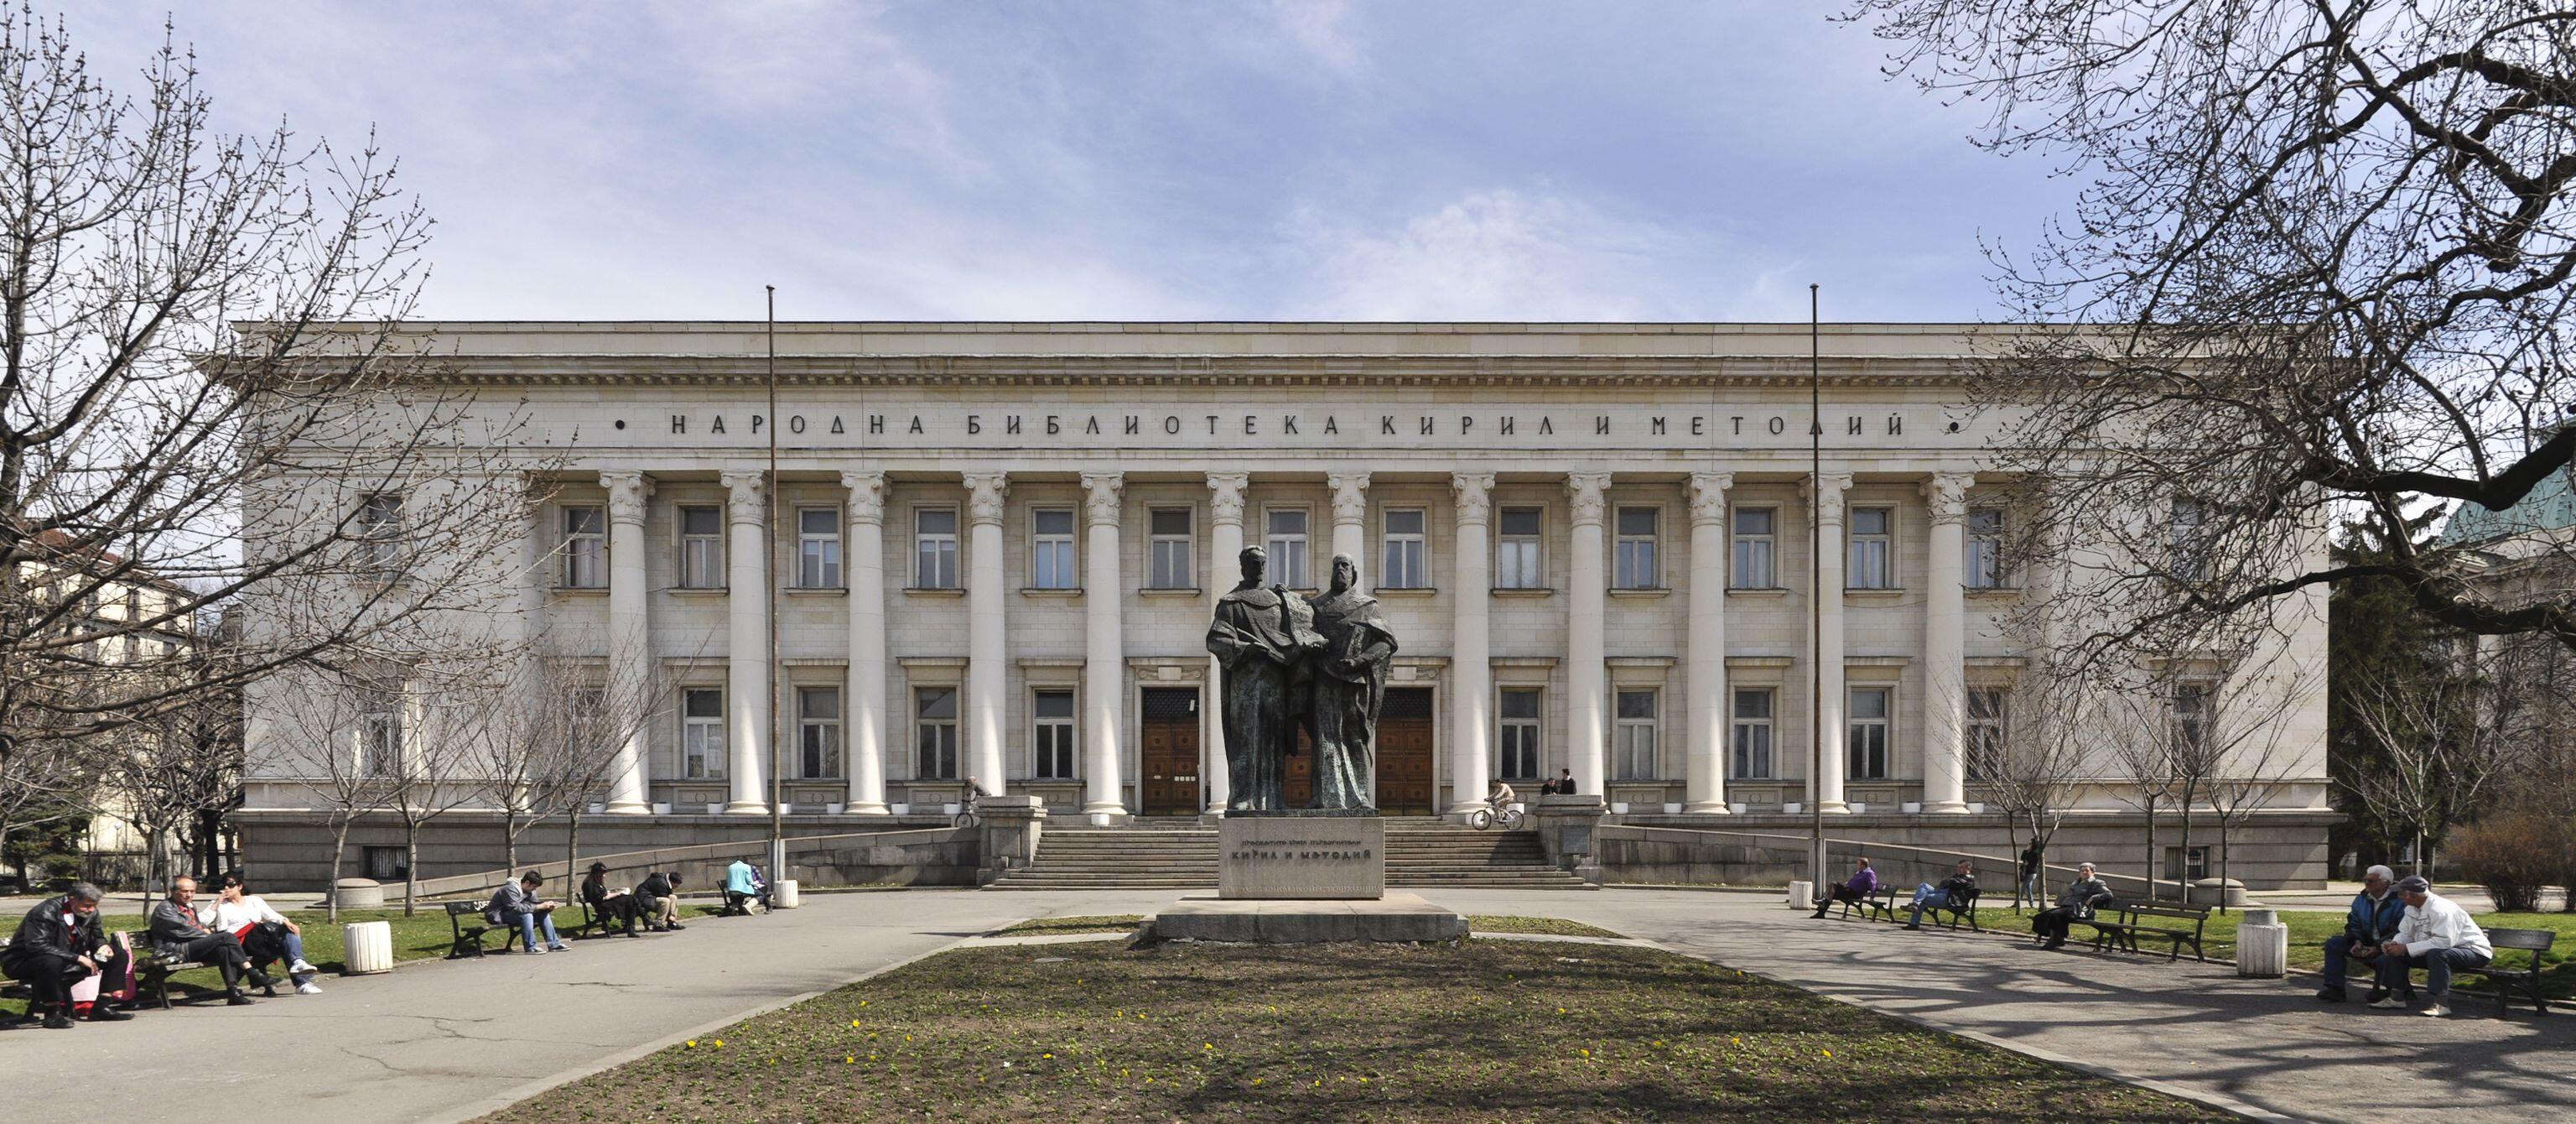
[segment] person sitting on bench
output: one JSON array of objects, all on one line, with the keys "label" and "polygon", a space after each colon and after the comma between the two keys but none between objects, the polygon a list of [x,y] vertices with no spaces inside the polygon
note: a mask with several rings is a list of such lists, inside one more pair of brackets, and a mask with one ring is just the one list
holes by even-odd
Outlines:
[{"label": "person sitting on bench", "polygon": [[642,905],[633,894],[622,891],[611,893],[606,886],[607,865],[601,862],[593,862],[579,892],[584,903],[589,906],[603,929],[612,923],[622,923],[624,936],[640,939],[638,925],[642,917]]},{"label": "person sitting on bench", "polygon": [[648,931],[679,931],[685,928],[678,920],[676,896],[681,877],[676,873],[650,872],[637,886],[635,892],[639,899],[640,911]]},{"label": "person sitting on bench", "polygon": [[249,958],[234,934],[214,931],[201,921],[193,901],[198,888],[194,879],[183,875],[173,880],[168,896],[154,907],[149,918],[149,939],[156,950],[168,961],[212,964],[218,969],[227,992],[227,1004],[237,1006],[248,1005],[254,1002],[241,989]]},{"label": "person sitting on bench", "polygon": [[[487,922],[499,928],[517,930],[523,937],[524,951],[530,955],[571,950],[558,935],[551,919],[551,913],[560,903],[540,898],[536,891],[543,881],[542,873],[532,869],[523,874],[517,882],[503,885],[492,897],[485,912]],[[541,928],[545,939],[545,947],[540,949],[537,942]]]},{"label": "person sitting on bench", "polygon": [[749,903],[761,899],[760,882],[756,871],[747,859],[737,859],[727,867],[724,890],[726,915],[750,915]]},{"label": "person sitting on bench", "polygon": [[[2344,932],[2325,940],[2323,982],[2317,998],[2326,1002],[2338,1003],[2347,1001],[2347,974],[2350,961],[2358,960],[2375,972],[2381,944],[2395,936],[2407,910],[2404,899],[2394,892],[2395,876],[2389,866],[2373,865],[2363,874],[2364,889],[2349,906]],[[2365,1001],[2374,1003],[2386,998],[2388,991],[2375,985]]]},{"label": "person sitting on bench", "polygon": [[1822,918],[1830,906],[1838,901],[1859,904],[1875,894],[1879,888],[1879,882],[1868,858],[1864,856],[1857,859],[1855,871],[1849,879],[1834,883],[1826,895],[1821,896],[1812,917]]},{"label": "person sitting on bench", "polygon": [[[2461,906],[2430,891],[2429,881],[2421,876],[2409,876],[2395,886],[2407,907],[2395,938],[2382,944],[2377,974],[2381,990],[2408,991],[2410,968],[2425,968],[2430,1003],[2420,1014],[2444,1018],[2452,1013],[2446,1002],[2453,970],[2485,968],[2493,959],[2493,946],[2486,935]],[[2392,994],[2370,1004],[2374,1008],[2403,1009],[2407,1002]]]},{"label": "person sitting on bench", "polygon": [[1971,862],[1964,859],[1957,863],[1953,874],[1936,887],[1928,883],[1919,884],[1912,903],[1911,914],[1905,928],[1919,930],[1921,915],[1927,907],[1964,907],[1973,901],[1978,889]]},{"label": "person sitting on bench", "polygon": [[247,893],[244,875],[238,870],[225,873],[219,880],[219,894],[213,901],[198,903],[198,918],[214,932],[231,933],[242,946],[255,981],[265,978],[265,965],[283,959],[298,994],[319,994],[321,990],[313,980],[319,970],[306,960],[299,926],[268,905],[263,898]]},{"label": "person sitting on bench", "polygon": [[2053,950],[2064,946],[2073,921],[2089,919],[2101,907],[2116,900],[2105,882],[2098,878],[2093,863],[2079,864],[2077,875],[2061,898],[2058,906],[2040,912],[2033,918],[2033,933],[2045,949]]},{"label": "person sitting on bench", "polygon": [[[112,980],[126,977],[127,951],[107,939],[97,910],[104,891],[90,882],[77,882],[62,896],[43,900],[26,913],[9,944],[0,950],[0,972],[25,983],[33,996],[26,1017],[32,1019],[41,1014],[46,1029],[70,1029],[73,985],[99,973]],[[120,1021],[133,1018],[130,1012],[115,1010],[104,998],[91,1006],[92,1021]]]}]

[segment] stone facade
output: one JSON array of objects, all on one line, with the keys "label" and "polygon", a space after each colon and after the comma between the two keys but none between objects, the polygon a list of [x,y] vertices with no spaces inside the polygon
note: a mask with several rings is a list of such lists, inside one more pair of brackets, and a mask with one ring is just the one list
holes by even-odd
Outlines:
[{"label": "stone facade", "polygon": [[[1558,769],[1631,809],[1739,826],[1815,799],[1830,813],[1982,820],[1963,763],[1964,689],[2007,681],[2024,658],[2002,626],[2022,590],[1969,572],[1979,520],[2014,517],[1984,456],[1997,420],[1959,407],[1972,327],[1838,324],[1821,332],[1822,473],[1810,471],[1807,330],[1773,325],[1317,324],[784,324],[776,329],[778,420],[765,418],[768,370],[760,325],[693,323],[457,323],[414,329],[453,381],[517,416],[516,438],[560,464],[520,559],[490,560],[491,580],[523,583],[525,612],[509,628],[606,683],[669,679],[668,702],[621,753],[600,795],[609,819],[697,831],[679,812],[766,813],[773,736],[793,809],[860,821],[957,799],[964,779],[1038,799],[1060,819],[1194,814],[1225,802],[1203,631],[1243,544],[1271,545],[1274,578],[1313,588],[1339,553],[1353,554],[1401,640],[1380,747],[1379,804],[1393,814],[1459,814],[1477,807],[1498,774],[1529,795]],[[2305,812],[2324,807],[2322,678],[2279,719],[2296,758],[2273,805]],[[254,689],[249,806],[307,808],[306,766],[262,739],[259,711],[298,702]],[[1820,663],[1828,752],[1810,777],[1811,660]],[[2296,657],[2324,658],[2322,606],[2283,642]],[[1826,543],[1822,604],[1808,602],[1810,518]],[[779,661],[733,658],[762,648],[770,606],[778,610]],[[2082,800],[2104,814],[2122,808],[2107,774]]]}]

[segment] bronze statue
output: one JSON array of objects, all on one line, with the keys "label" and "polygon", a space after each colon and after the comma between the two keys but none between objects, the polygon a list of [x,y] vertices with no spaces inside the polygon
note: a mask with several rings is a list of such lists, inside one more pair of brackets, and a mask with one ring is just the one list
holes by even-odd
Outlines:
[{"label": "bronze statue", "polygon": [[1310,656],[1325,646],[1325,639],[1314,630],[1314,610],[1302,596],[1277,584],[1263,585],[1266,553],[1256,545],[1240,552],[1243,581],[1219,600],[1207,639],[1207,649],[1219,659],[1222,727],[1230,781],[1230,810],[1277,810],[1283,807],[1286,760],[1296,745]]},{"label": "bronze statue", "polygon": [[1347,555],[1334,556],[1330,590],[1312,605],[1314,628],[1326,642],[1314,658],[1311,680],[1316,785],[1313,808],[1373,807],[1374,733],[1384,700],[1386,680],[1398,644],[1374,598],[1358,590],[1356,563]]}]

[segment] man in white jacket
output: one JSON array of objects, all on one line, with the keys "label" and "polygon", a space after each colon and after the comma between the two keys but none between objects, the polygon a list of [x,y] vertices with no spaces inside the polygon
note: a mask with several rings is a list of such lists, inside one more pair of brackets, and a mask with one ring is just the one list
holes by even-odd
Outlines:
[{"label": "man in white jacket", "polygon": [[[2398,994],[2408,990],[2410,968],[2425,968],[2430,1005],[2420,1013],[2437,1018],[2452,1014],[2446,1002],[2453,970],[2482,968],[2492,962],[2493,948],[2484,932],[2459,905],[2431,892],[2428,880],[2420,876],[2411,876],[2397,883],[2396,891],[2408,904],[2395,939],[2384,942],[2379,960],[2379,985]],[[2408,1003],[2394,993],[2370,1005],[2375,1008],[2403,1009]]]}]

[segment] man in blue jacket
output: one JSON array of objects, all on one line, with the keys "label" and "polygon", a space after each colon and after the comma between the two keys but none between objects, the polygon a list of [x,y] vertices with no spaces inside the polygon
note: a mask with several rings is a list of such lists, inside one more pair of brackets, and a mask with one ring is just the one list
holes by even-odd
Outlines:
[{"label": "man in blue jacket", "polygon": [[[2403,898],[2392,892],[2393,872],[2387,866],[2373,865],[2364,873],[2364,891],[2355,897],[2349,908],[2345,931],[2325,941],[2324,980],[2317,997],[2324,1002],[2340,1003],[2347,1000],[2347,965],[2352,959],[2375,965],[2382,944],[2397,934],[2407,908]],[[2386,989],[2375,986],[2366,1001],[2375,1002],[2386,997]]]}]

